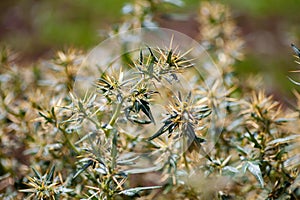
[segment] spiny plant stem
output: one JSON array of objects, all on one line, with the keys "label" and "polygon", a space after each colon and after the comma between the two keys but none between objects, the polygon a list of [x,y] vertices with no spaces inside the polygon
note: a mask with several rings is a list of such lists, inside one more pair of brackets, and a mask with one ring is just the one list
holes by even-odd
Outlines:
[{"label": "spiny plant stem", "polygon": [[72,142],[70,140],[68,136],[68,133],[65,131],[66,130],[60,127],[59,128],[59,129],[63,134],[65,138],[67,143],[73,151],[77,154],[79,154],[79,152]]},{"label": "spiny plant stem", "polygon": [[[117,106],[113,115],[108,124],[108,126],[113,127],[116,121],[120,114],[123,103],[124,102],[124,98],[122,98],[121,102],[117,103]],[[107,137],[108,136],[110,132],[111,129],[105,129],[105,133]]]},{"label": "spiny plant stem", "polygon": [[121,107],[122,107],[123,100],[119,103],[118,103],[115,111],[109,123],[110,126],[113,126],[115,123],[121,111]]}]

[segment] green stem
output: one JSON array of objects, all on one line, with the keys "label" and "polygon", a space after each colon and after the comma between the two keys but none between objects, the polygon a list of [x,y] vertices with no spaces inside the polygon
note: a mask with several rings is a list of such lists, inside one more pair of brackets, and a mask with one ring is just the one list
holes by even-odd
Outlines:
[{"label": "green stem", "polygon": [[70,140],[68,136],[68,134],[63,128],[59,127],[59,129],[63,134],[65,138],[67,143],[73,151],[77,154],[79,154],[79,152],[72,142]]},{"label": "green stem", "polygon": [[122,106],[123,102],[123,98],[122,101],[119,103],[118,103],[115,111],[109,123],[110,126],[114,126],[115,123],[121,111]]},{"label": "green stem", "polygon": [[[109,127],[113,127],[120,114],[123,102],[125,101],[123,99],[125,98],[122,98],[121,102],[118,103],[113,115],[108,124]],[[112,129],[104,129],[106,136],[109,136],[110,130]]]},{"label": "green stem", "polygon": [[190,172],[189,166],[188,163],[186,156],[186,155],[185,151],[183,154],[184,164],[188,172]]}]

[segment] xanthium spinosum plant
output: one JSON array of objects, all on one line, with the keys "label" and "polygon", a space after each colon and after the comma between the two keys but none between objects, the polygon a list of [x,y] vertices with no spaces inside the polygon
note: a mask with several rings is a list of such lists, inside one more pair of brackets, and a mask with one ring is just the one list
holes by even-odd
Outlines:
[{"label": "xanthium spinosum plant", "polygon": [[[59,51],[53,59],[37,63],[31,66],[20,68],[15,60],[18,55],[6,47],[1,49],[0,86],[0,142],[2,150],[0,154],[0,197],[4,199],[181,199],[300,199],[299,186],[299,115],[300,95],[294,91],[297,104],[292,108],[287,108],[266,93],[259,75],[241,81],[235,72],[235,63],[243,59],[243,40],[227,6],[214,1],[202,1],[197,16],[199,26],[197,41],[212,58],[206,60],[192,48],[185,49],[177,43],[176,34],[167,38],[169,45],[154,46],[145,41],[133,51],[127,51],[132,37],[130,30],[136,28],[148,29],[159,24],[155,22],[155,13],[172,2],[163,0],[141,0],[126,4],[124,8],[124,23],[117,25],[108,35],[120,34],[128,30],[129,42],[122,39],[118,60],[103,66],[98,66],[99,73],[92,82],[89,89],[81,93],[76,92],[77,82],[80,78],[88,54],[74,49]],[[299,58],[299,49],[293,44],[297,59]],[[173,1],[177,6],[181,6],[183,1]]]}]

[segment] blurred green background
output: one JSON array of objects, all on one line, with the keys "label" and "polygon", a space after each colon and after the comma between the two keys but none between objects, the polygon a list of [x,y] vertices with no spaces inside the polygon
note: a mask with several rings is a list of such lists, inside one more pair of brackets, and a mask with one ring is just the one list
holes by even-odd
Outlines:
[{"label": "blurred green background", "polygon": [[[21,62],[32,62],[44,58],[50,58],[56,50],[71,46],[87,50],[95,46],[103,39],[101,36],[101,30],[109,29],[114,24],[122,21],[122,15],[121,10],[124,4],[131,1],[117,0],[1,0],[0,5],[0,40],[1,45],[8,45],[19,53]],[[219,0],[223,3],[231,7],[233,16],[237,23],[246,42],[245,46],[246,56],[245,61],[241,62],[237,64],[237,70],[242,76],[246,76],[251,72],[263,74],[266,85],[274,95],[281,99],[282,94],[289,94],[292,89],[297,87],[287,80],[287,74],[296,80],[300,80],[298,75],[287,72],[292,69],[296,69],[298,66],[294,61],[292,49],[290,47],[290,42],[300,46],[300,5],[298,0],[266,0],[262,1],[244,0]],[[178,30],[183,32],[193,37],[196,35],[198,30],[196,21],[194,19],[199,8],[200,0],[185,0],[185,6],[181,8],[168,7],[160,9],[156,18],[161,26]],[[181,19],[176,17],[172,17],[172,13],[179,13],[185,16]]]},{"label": "blurred green background", "polygon": [[108,27],[119,20],[123,1],[121,0],[45,0],[41,1],[37,0],[5,0],[0,2],[0,10],[1,27],[0,35],[1,41],[9,45],[18,50],[25,52],[27,56],[39,57],[43,55],[47,50],[60,48],[71,45],[80,48],[87,48],[91,47],[99,42],[98,30]]}]

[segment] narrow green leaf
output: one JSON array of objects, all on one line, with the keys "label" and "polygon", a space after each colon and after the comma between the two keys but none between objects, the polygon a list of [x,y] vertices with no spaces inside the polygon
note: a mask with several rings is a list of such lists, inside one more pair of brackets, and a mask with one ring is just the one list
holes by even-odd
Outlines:
[{"label": "narrow green leaf", "polygon": [[46,123],[50,122],[51,124],[53,121],[54,120],[50,118],[41,112],[38,112],[40,116],[42,116],[46,121]]},{"label": "narrow green leaf", "polygon": [[257,148],[262,149],[262,147],[258,142],[254,136],[249,130],[247,127],[246,130],[249,135],[248,139],[252,142],[254,143],[254,147]]},{"label": "narrow green leaf", "polygon": [[242,166],[242,173],[244,173],[245,174],[249,166],[249,163],[248,162],[244,162]]},{"label": "narrow green leaf", "polygon": [[84,171],[95,162],[93,160],[89,160],[81,169],[79,169],[73,177],[73,179],[74,179],[80,174]]},{"label": "narrow green leaf", "polygon": [[248,169],[255,177],[259,183],[262,188],[264,187],[264,182],[260,168],[258,164],[253,162],[250,162],[249,160],[248,165]]},{"label": "narrow green leaf", "polygon": [[293,169],[291,168],[296,168],[300,166],[300,155],[298,154],[297,154],[293,156],[288,159],[284,162],[284,167],[286,168]]},{"label": "narrow green leaf", "polygon": [[[126,155],[125,153],[125,157],[123,154],[123,157],[120,158],[120,156],[118,160],[117,159],[117,164],[120,165],[132,165],[136,163],[133,161],[135,161],[139,158],[140,158],[139,154],[137,157],[135,154],[131,155],[132,154],[128,154]],[[130,156],[127,156],[128,155]]]},{"label": "narrow green leaf", "polygon": [[296,47],[292,42],[291,46],[293,50],[297,55],[300,59],[300,51],[298,47]]},{"label": "narrow green leaf", "polygon": [[55,169],[55,165],[53,165],[46,177],[46,183],[48,183],[48,184],[52,182]]},{"label": "narrow green leaf", "polygon": [[153,116],[148,102],[142,99],[140,99],[141,107],[141,108],[143,112],[151,121],[152,122],[155,124],[155,121]]},{"label": "narrow green leaf", "polygon": [[139,187],[127,189],[120,192],[119,193],[119,194],[123,194],[127,196],[134,196],[138,193],[144,190],[148,190],[157,189],[161,188],[163,186],[150,186],[148,187]]},{"label": "narrow green leaf", "polygon": [[236,146],[237,151],[238,151],[244,155],[247,155],[248,153],[248,151],[242,147],[237,145]]},{"label": "narrow green leaf", "polygon": [[134,119],[130,118],[130,120],[136,123],[141,124],[148,124],[153,123],[151,121],[147,120],[142,120]]},{"label": "narrow green leaf", "polygon": [[168,130],[169,130],[169,127],[172,126],[173,123],[169,120],[167,120],[164,125],[164,126],[161,127],[155,134],[148,138],[149,141],[154,139],[158,137]]},{"label": "narrow green leaf", "polygon": [[222,169],[223,171],[223,173],[235,174],[239,173],[239,170],[234,167],[230,166],[226,166]]},{"label": "narrow green leaf", "polygon": [[152,51],[150,47],[147,47],[151,55],[151,59],[152,57],[151,62],[152,63],[157,63],[158,61],[158,60]]},{"label": "narrow green leaf", "polygon": [[42,177],[40,173],[33,167],[32,168],[32,169],[35,174],[38,178],[40,181],[42,178]]},{"label": "narrow green leaf", "polygon": [[153,166],[155,167],[142,168],[138,168],[126,170],[124,170],[125,175],[126,174],[137,174],[144,173],[153,172],[161,169],[161,166]]},{"label": "narrow green leaf", "polygon": [[55,114],[55,108],[53,106],[51,109],[51,113],[53,117],[57,116]]},{"label": "narrow green leaf", "polygon": [[294,118],[279,118],[274,121],[276,124],[280,124],[292,121],[296,121],[295,120]]},{"label": "narrow green leaf", "polygon": [[79,99],[78,104],[80,111],[83,111],[84,110],[82,102],[81,102]]},{"label": "narrow green leaf", "polygon": [[300,137],[300,135],[290,135],[290,136],[283,138],[279,138],[271,141],[267,143],[267,145],[280,144],[282,144],[290,142],[293,140],[294,140],[299,137]]},{"label": "narrow green leaf", "polygon": [[167,61],[166,61],[171,67],[172,62],[171,64],[172,61],[171,59],[172,57],[172,52],[173,54],[172,50],[170,50],[167,57]]},{"label": "narrow green leaf", "polygon": [[141,48],[140,53],[140,60],[139,64],[142,65],[143,65],[143,53]]},{"label": "narrow green leaf", "polygon": [[116,164],[117,152],[117,131],[115,130],[113,130],[113,135],[112,146],[111,155],[112,161],[111,165],[112,169],[114,169]]}]

